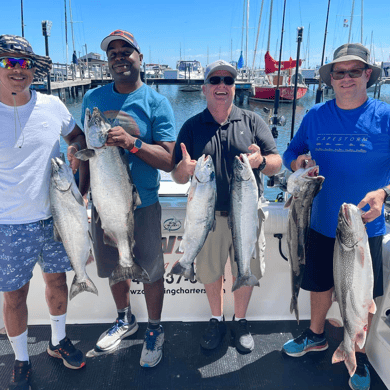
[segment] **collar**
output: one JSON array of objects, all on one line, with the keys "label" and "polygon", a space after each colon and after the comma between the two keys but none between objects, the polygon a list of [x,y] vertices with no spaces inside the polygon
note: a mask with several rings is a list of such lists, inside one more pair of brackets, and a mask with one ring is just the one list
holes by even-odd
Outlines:
[{"label": "collar", "polygon": [[[235,121],[238,121],[242,120],[242,110],[237,107],[233,104],[232,109],[229,116],[227,121],[225,124]],[[203,123],[217,123],[214,119],[210,112],[208,108],[206,107],[202,114],[202,118],[201,118]]]}]

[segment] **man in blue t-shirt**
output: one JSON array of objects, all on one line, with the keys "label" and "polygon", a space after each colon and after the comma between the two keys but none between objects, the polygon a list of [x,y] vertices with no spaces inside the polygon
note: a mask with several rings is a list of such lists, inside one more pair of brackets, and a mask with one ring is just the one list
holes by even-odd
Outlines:
[{"label": "man in blue t-shirt", "polygon": [[[310,351],[321,351],[328,348],[324,330],[326,315],[331,305],[331,297],[334,289],[333,270],[333,252],[339,209],[343,202],[355,204],[366,211],[362,217],[367,227],[374,274],[374,298],[383,295],[382,240],[385,229],[383,205],[389,194],[390,158],[390,105],[367,97],[367,88],[375,83],[380,73],[380,68],[369,64],[369,52],[362,44],[344,44],[335,51],[333,61],[321,67],[319,71],[322,80],[334,89],[335,99],[314,106],[304,118],[298,131],[283,156],[285,166],[294,171],[305,166],[313,166],[317,163],[325,179],[322,189],[313,201],[310,230],[308,236],[305,270],[301,287],[310,292],[311,304],[311,321],[310,328],[304,331],[301,336],[284,344],[283,351],[290,356],[299,357]],[[365,350],[356,346],[357,370],[349,381],[351,389],[369,389],[370,377]],[[374,314],[369,313],[368,330]]]},{"label": "man in blue t-shirt", "polygon": [[[107,147],[122,147],[128,156],[131,173],[142,203],[134,212],[134,260],[149,274],[149,280],[137,280],[144,283],[144,290],[149,320],[140,361],[142,367],[153,367],[161,361],[164,332],[160,322],[164,292],[163,278],[164,272],[164,265],[161,241],[161,207],[158,201],[159,175],[158,168],[170,173],[174,166],[173,154],[176,136],[173,111],[167,99],[156,92],[142,82],[140,78],[140,69],[143,57],[138,44],[131,33],[123,30],[116,30],[102,40],[101,47],[107,54],[109,68],[114,82],[108,85],[89,91],[84,97],[82,109],[82,122],[84,123],[86,107],[92,111],[94,107],[98,107],[112,124],[106,144]],[[135,333],[139,327],[135,318],[131,311],[129,292],[131,280],[125,280],[111,286],[111,290],[118,312],[118,317],[112,327],[102,334],[95,347],[96,353],[105,353],[117,348],[123,338]],[[94,244],[94,251],[99,277],[108,278],[118,263],[119,257],[117,249],[103,243],[103,233],[96,209],[93,207],[91,228]]]}]

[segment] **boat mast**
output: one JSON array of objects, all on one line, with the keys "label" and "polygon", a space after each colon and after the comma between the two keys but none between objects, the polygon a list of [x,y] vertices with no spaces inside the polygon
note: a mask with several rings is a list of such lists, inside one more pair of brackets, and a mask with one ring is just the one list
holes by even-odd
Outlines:
[{"label": "boat mast", "polygon": [[75,52],[74,37],[73,26],[73,22],[71,6],[71,0],[69,0],[69,4],[70,20],[71,27],[72,39],[73,49],[73,53]]},{"label": "boat mast", "polygon": [[257,33],[255,46],[253,60],[252,68],[254,71],[255,67],[255,62],[257,50],[259,34],[260,30],[261,23],[262,13],[263,8],[264,0],[262,0],[260,12],[259,19],[258,28]]},{"label": "boat mast", "polygon": [[272,17],[273,1],[274,0],[271,0],[270,5],[270,11],[269,26],[268,37],[267,48],[267,52],[271,51],[270,50],[270,45],[271,31]]},{"label": "boat mast", "polygon": [[[65,19],[65,32],[66,50],[66,65],[69,65],[68,64],[68,45],[67,28],[67,15],[66,0],[64,0]],[[66,67],[66,75],[67,73],[67,66]]]},{"label": "boat mast", "polygon": [[363,0],[361,0],[361,44],[363,44]]},{"label": "boat mast", "polygon": [[247,0],[247,10],[246,27],[246,43],[245,58],[245,62],[247,68],[248,66],[248,38],[249,20],[249,8],[250,0]]},{"label": "boat mast", "polygon": [[21,25],[22,33],[22,37],[24,37],[24,25],[23,10],[23,0],[21,0]]},{"label": "boat mast", "polygon": [[352,3],[351,18],[350,27],[349,32],[348,43],[350,43],[351,33],[353,21],[354,7],[355,0],[353,0]]}]

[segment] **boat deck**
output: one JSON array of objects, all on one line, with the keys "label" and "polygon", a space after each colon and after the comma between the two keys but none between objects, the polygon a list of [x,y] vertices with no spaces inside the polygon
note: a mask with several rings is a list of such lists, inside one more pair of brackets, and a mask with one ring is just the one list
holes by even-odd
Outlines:
[{"label": "boat deck", "polygon": [[[47,325],[30,326],[28,334],[29,351],[33,368],[32,381],[32,390],[54,390],[147,389],[227,389],[290,389],[311,390],[348,389],[348,374],[344,363],[331,364],[331,357],[343,336],[343,328],[335,328],[327,322],[326,329],[330,348],[325,352],[310,353],[300,358],[293,358],[280,353],[283,343],[292,337],[298,336],[308,325],[309,321],[301,321],[299,326],[296,321],[250,321],[250,330],[255,340],[255,348],[252,353],[244,355],[238,353],[233,345],[229,330],[232,322],[227,322],[228,332],[223,344],[216,350],[212,352],[202,350],[199,344],[200,337],[206,325],[206,322],[163,322],[165,333],[164,355],[162,361],[154,368],[141,368],[139,362],[146,323],[142,323],[137,333],[123,340],[119,348],[111,354],[87,359],[87,366],[80,370],[69,370],[63,365],[61,360],[50,357],[46,352],[51,327]],[[106,324],[94,324],[90,325],[67,325],[67,334],[73,341],[75,345],[85,353],[92,349],[99,336],[110,325]],[[14,357],[9,343],[5,335],[0,335],[0,389],[6,388],[11,374]],[[386,390],[385,386],[371,366],[372,390]]]}]

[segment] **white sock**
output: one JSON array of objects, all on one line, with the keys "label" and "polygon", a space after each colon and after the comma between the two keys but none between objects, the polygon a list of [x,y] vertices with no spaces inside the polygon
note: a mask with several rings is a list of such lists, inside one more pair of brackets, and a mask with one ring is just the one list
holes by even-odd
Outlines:
[{"label": "white sock", "polygon": [[244,318],[246,317],[242,318],[235,317],[235,321],[239,321],[243,319],[246,319]]},{"label": "white sock", "polygon": [[14,337],[8,337],[15,355],[15,359],[19,361],[29,361],[29,358],[27,346],[27,329],[26,331],[19,335]]},{"label": "white sock", "polygon": [[222,321],[223,317],[223,315],[219,316],[215,316],[213,314],[211,318],[215,318],[216,319],[220,322]]},{"label": "white sock", "polygon": [[58,345],[60,341],[64,339],[66,336],[65,328],[66,320],[66,313],[58,316],[54,316],[50,315],[51,329],[51,341],[53,345],[54,346]]}]

